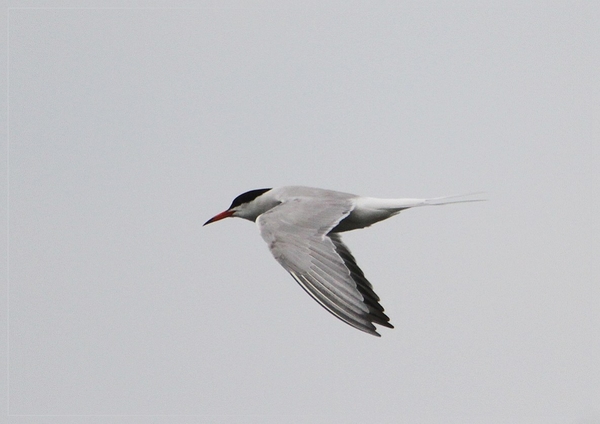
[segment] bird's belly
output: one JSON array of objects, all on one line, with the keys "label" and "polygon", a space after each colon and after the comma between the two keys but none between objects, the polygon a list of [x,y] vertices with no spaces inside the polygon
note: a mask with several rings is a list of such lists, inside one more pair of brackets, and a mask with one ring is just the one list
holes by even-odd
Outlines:
[{"label": "bird's belly", "polygon": [[394,211],[379,209],[370,209],[362,208],[358,210],[355,209],[335,227],[330,231],[335,233],[349,231],[367,227],[375,223],[386,219],[400,212],[401,211]]}]

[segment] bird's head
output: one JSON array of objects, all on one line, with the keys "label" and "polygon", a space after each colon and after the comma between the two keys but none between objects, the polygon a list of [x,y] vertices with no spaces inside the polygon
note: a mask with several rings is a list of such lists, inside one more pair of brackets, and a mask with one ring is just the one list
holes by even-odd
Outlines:
[{"label": "bird's head", "polygon": [[238,217],[254,221],[258,215],[273,207],[271,206],[264,208],[267,203],[262,196],[272,189],[270,188],[251,190],[240,195],[235,198],[228,209],[216,215],[202,225],[206,225],[229,217]]}]

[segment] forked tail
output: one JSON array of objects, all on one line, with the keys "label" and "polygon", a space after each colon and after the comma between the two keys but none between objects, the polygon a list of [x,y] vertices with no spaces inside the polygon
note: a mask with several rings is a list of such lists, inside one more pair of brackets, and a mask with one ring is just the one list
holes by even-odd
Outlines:
[{"label": "forked tail", "polygon": [[[415,207],[424,206],[436,206],[454,203],[477,202],[487,200],[485,199],[463,199],[466,197],[483,193],[481,192],[473,193],[455,196],[449,196],[425,199],[419,198],[386,199],[365,197],[356,199],[356,211],[385,211],[395,214],[403,210]],[[386,215],[388,218],[390,215]]]},{"label": "forked tail", "polygon": [[[488,199],[459,199],[465,197],[483,194],[483,192],[475,192],[467,194],[448,196],[426,199],[424,199],[422,205],[430,205],[434,206],[439,205],[443,205],[455,203],[459,203],[474,202],[485,201]],[[414,206],[420,206],[419,204]]]}]

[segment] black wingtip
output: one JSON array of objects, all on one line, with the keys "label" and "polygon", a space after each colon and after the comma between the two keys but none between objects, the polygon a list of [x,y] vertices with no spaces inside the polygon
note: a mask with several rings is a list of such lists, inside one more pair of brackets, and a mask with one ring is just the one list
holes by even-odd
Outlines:
[{"label": "black wingtip", "polygon": [[392,329],[395,327],[390,323],[390,319],[383,311],[383,309],[379,310],[380,309],[374,310],[372,305],[367,305],[371,311],[368,315],[369,320],[373,323],[379,325]]},{"label": "black wingtip", "polygon": [[379,302],[379,296],[373,291],[372,286],[365,276],[363,272],[357,264],[355,259],[348,248],[343,243],[339,235],[330,233],[329,236],[333,242],[337,253],[342,259],[346,267],[350,272],[351,277],[356,284],[356,288],[363,297],[364,304],[368,307],[369,312],[365,316],[371,323],[372,328],[365,330],[367,333],[381,337],[377,332],[373,324],[392,329],[395,327],[390,323],[390,318],[384,312],[384,308]]}]

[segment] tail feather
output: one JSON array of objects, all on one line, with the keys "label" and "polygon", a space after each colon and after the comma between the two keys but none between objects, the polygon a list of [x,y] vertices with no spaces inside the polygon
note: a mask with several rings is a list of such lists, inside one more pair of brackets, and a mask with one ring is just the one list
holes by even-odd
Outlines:
[{"label": "tail feather", "polygon": [[[368,197],[358,198],[356,204],[355,212],[360,211],[366,212],[367,214],[375,211],[387,211],[378,219],[384,219],[390,216],[389,213],[395,214],[403,210],[415,207],[424,206],[436,206],[454,203],[459,203],[483,201],[486,199],[463,199],[464,197],[481,194],[481,192],[462,195],[432,198],[426,199],[412,198],[392,199],[370,198]],[[380,213],[376,212],[376,216]]]},{"label": "tail feather", "polygon": [[[449,204],[456,203],[461,203],[474,202],[485,201],[488,199],[459,199],[465,197],[483,194],[483,192],[473,192],[468,194],[448,196],[426,199],[423,202],[423,206],[427,205],[436,206]],[[419,204],[415,206],[420,206]]]},{"label": "tail feather", "polygon": [[486,199],[460,199],[464,197],[474,195],[480,193],[472,193],[467,195],[455,196],[450,196],[426,199],[407,198],[399,199],[386,199],[366,197],[359,197],[355,198],[354,208],[348,216],[344,218],[332,231],[333,233],[348,231],[366,227],[395,215],[406,209],[422,206],[438,205],[457,203],[482,201]]}]

